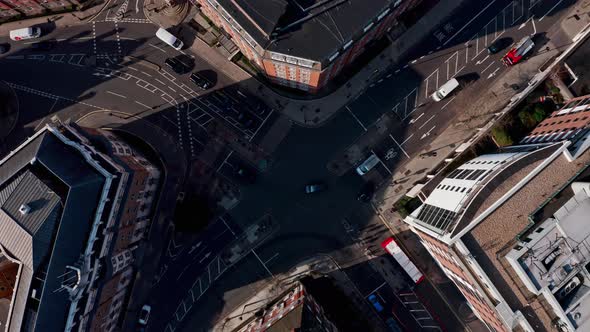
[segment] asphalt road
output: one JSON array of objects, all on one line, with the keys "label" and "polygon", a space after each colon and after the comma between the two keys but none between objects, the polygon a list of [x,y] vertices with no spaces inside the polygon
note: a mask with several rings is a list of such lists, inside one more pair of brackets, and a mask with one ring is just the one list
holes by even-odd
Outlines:
[{"label": "asphalt road", "polygon": [[[355,200],[364,180],[351,170],[340,178],[329,172],[326,166],[334,156],[363,135],[371,135],[372,125],[384,114],[394,114],[399,119],[390,130],[390,139],[371,147],[384,161],[375,171],[387,175],[420,151],[461,112],[462,108],[495,80],[501,79],[504,69],[498,61],[503,53],[488,56],[485,48],[496,38],[510,37],[515,41],[534,32],[542,33],[554,25],[571,1],[547,0],[495,0],[483,8],[476,3],[466,6],[423,43],[407,62],[387,72],[376,72],[376,82],[329,123],[319,129],[293,128],[272,157],[273,163],[267,172],[259,174],[256,184],[242,187],[242,202],[229,213],[230,227],[217,222],[199,238],[171,241],[150,295],[154,309],[150,330],[161,331],[172,321],[176,327],[192,330],[205,327],[224,307],[238,306],[270,276],[287,271],[300,261],[321,253],[331,254],[344,266],[354,266],[358,271],[350,274],[360,289],[370,291],[389,279],[398,280],[400,275],[382,276],[369,264],[360,264],[367,259],[367,252],[379,253],[378,242],[388,235],[386,231],[367,237],[351,236],[351,227],[357,232],[382,227],[369,206]],[[188,75],[173,74],[164,64],[165,59],[183,54],[164,45],[154,37],[156,27],[145,22],[140,13],[117,23],[112,20],[112,11],[106,10],[95,23],[52,31],[41,39],[54,39],[58,42],[54,49],[42,52],[31,49],[31,44],[13,44],[11,52],[0,59],[1,77],[15,89],[21,102],[20,128],[6,145],[10,146],[30,135],[33,129],[56,114],[63,119],[76,119],[93,111],[108,110],[120,112],[149,119],[174,137],[189,159],[196,158],[208,143],[210,136],[205,128],[210,120],[222,121],[242,137],[255,142],[269,130],[275,117],[270,109],[260,113],[255,110],[260,101],[255,97],[238,93],[239,85],[213,68],[197,54],[193,54],[194,70],[208,73],[216,85],[213,91],[201,91],[188,80]],[[181,297],[193,296],[195,280],[207,273],[222,247],[234,237],[230,230],[239,231],[268,212],[280,223],[275,236],[255,250],[256,257],[248,256],[242,262],[225,270],[196,307],[188,308],[181,318],[176,314]],[[449,78],[476,72],[478,78],[456,94],[438,103],[429,101],[428,96]],[[141,57],[161,66],[161,72],[137,63],[123,64],[119,60],[124,56]],[[303,189],[306,184],[321,180],[327,184],[327,191],[307,196]],[[247,126],[238,121],[239,112],[246,112],[253,122]],[[221,159],[218,165],[220,172],[240,156],[233,155],[227,164]],[[394,157],[384,158],[392,149],[396,152]],[[534,13],[535,25],[529,19]]]}]

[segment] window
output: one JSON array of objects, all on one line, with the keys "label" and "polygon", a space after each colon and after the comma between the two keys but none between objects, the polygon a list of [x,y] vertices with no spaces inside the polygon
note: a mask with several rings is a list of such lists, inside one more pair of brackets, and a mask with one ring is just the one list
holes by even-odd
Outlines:
[{"label": "window", "polygon": [[369,30],[371,29],[374,24],[372,21],[371,23],[364,28],[363,31],[365,33]]},{"label": "window", "polygon": [[385,11],[380,14],[377,18],[379,20],[383,19],[383,17],[384,17],[390,12],[390,8],[387,8]]},{"label": "window", "polygon": [[350,47],[353,43],[353,40],[348,41],[343,47],[343,50],[345,50]]},{"label": "window", "polygon": [[339,54],[338,50],[337,52],[336,52],[329,57],[328,60],[330,62],[334,61],[338,56]]},{"label": "window", "polygon": [[541,227],[537,228],[535,231],[536,233],[540,233],[545,229]]}]

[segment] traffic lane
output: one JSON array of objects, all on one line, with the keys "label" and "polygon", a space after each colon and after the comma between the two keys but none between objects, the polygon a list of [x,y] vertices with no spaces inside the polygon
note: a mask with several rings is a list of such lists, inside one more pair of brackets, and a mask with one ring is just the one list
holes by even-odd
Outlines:
[{"label": "traffic lane", "polygon": [[[166,293],[160,293],[150,296],[153,300],[154,319],[148,326],[147,331],[165,331],[168,326],[181,331],[210,331],[218,317],[223,317],[229,314],[231,310],[246,305],[251,297],[268,284],[268,274],[258,260],[252,255],[248,255],[227,270],[220,279],[209,284],[201,298],[184,310],[184,316],[176,315],[182,297],[170,296]],[[170,289],[184,290],[184,296],[189,295],[193,285],[192,283],[176,283],[169,285]],[[253,305],[244,308],[243,314],[251,313]],[[183,318],[180,322],[178,318]]]}]

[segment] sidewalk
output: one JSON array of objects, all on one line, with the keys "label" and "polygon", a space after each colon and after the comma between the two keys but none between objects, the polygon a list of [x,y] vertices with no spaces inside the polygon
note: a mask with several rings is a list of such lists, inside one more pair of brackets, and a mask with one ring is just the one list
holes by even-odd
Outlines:
[{"label": "sidewalk", "polygon": [[106,0],[96,4],[93,6],[81,11],[76,11],[64,13],[47,15],[47,16],[38,17],[0,24],[0,35],[8,35],[10,30],[34,26],[39,26],[45,31],[50,31],[57,28],[65,28],[81,24],[87,23],[101,12],[105,8],[109,6],[111,0]]},{"label": "sidewalk", "polygon": [[[393,205],[418,182],[426,182],[424,173],[419,170],[427,170],[431,172],[444,166],[446,159],[457,153],[462,144],[472,144],[488,130],[490,125],[506,112],[506,108],[513,106],[515,98],[522,97],[527,90],[540,83],[538,68],[562,53],[564,49],[557,50],[555,45],[550,42],[546,44],[552,51],[538,54],[529,58],[526,62],[513,67],[498,80],[474,103],[463,102],[473,106],[465,109],[453,124],[438,135],[436,139],[423,150],[418,157],[412,159],[396,171],[389,185],[381,189],[376,196],[378,201],[373,203],[377,211],[394,227],[399,227],[403,223],[400,216],[393,209]],[[561,31],[571,40],[577,37],[582,28],[590,24],[590,18],[587,14],[581,21],[570,20],[577,29],[571,27],[565,28],[562,23]],[[588,6],[589,0],[576,4],[565,17],[578,12]],[[507,87],[509,84],[515,84],[526,89],[518,94]],[[456,97],[460,103],[461,97]],[[436,151],[436,155],[431,154]]]}]

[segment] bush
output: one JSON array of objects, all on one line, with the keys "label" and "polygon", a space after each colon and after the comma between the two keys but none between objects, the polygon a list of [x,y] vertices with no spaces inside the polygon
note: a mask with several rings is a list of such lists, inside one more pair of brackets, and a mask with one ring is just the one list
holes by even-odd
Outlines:
[{"label": "bush", "polygon": [[501,147],[505,146],[509,146],[513,144],[513,140],[504,127],[501,127],[497,126],[499,127],[494,127],[491,132],[494,139],[497,145]]},{"label": "bush", "polygon": [[394,204],[394,206],[397,211],[401,216],[403,218],[407,217],[410,214],[422,204],[422,202],[416,197],[412,198],[408,196],[404,196]]},{"label": "bush", "polygon": [[546,108],[544,104],[536,104],[533,112],[532,117],[535,121],[536,122],[535,125],[539,123],[544,120],[547,115],[547,113]]}]

